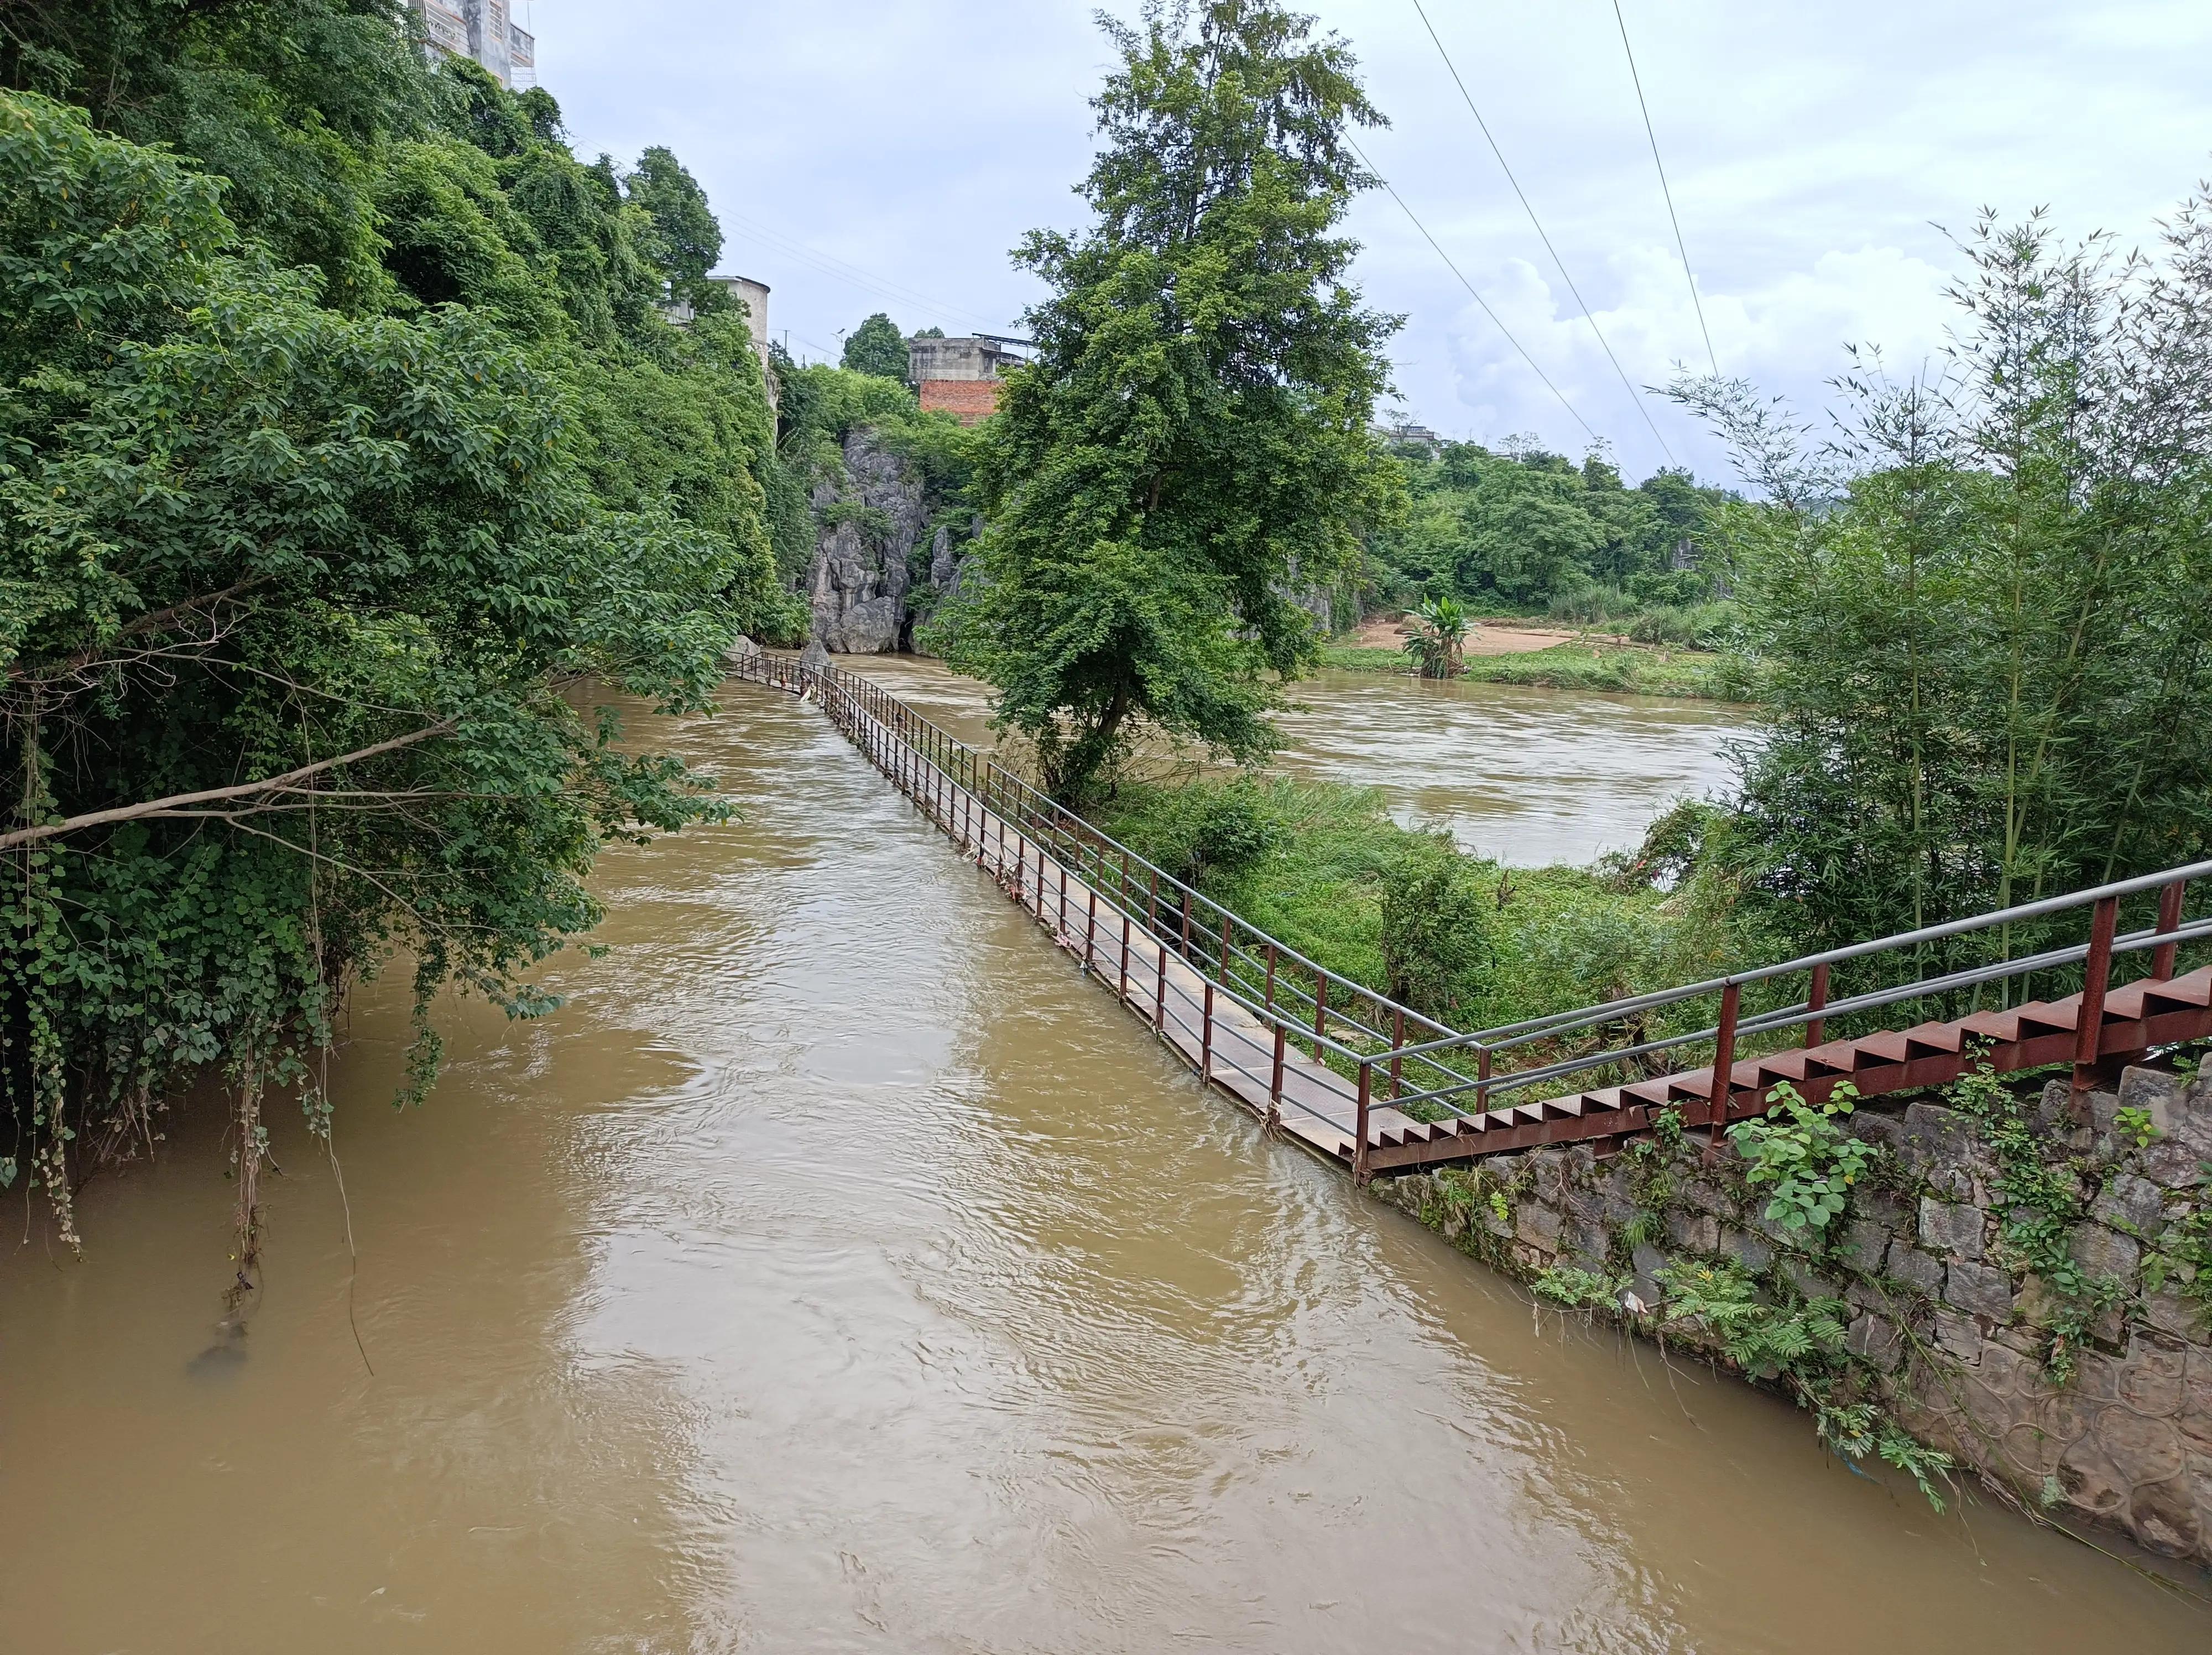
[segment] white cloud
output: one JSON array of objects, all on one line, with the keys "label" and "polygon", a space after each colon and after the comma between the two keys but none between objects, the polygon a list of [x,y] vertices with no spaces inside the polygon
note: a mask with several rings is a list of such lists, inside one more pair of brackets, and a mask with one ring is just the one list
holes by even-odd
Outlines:
[{"label": "white cloud", "polygon": [[[2202,73],[2212,12],[2201,0],[1862,0],[1848,9],[1726,0],[1624,1],[1721,367],[1816,405],[1845,340],[1878,340],[1901,367],[1942,344],[1944,279],[1958,265],[1936,222],[1964,228],[1984,204],[2012,216],[2044,203],[2069,234],[2108,228],[2132,244],[2212,165],[2212,84]],[[727,6],[714,0],[528,0],[544,76],[586,154],[670,143],[701,177],[734,231],[740,216],[935,301],[897,301],[745,234],[732,234],[725,265],[772,281],[771,324],[823,349],[872,309],[959,330],[986,315],[1009,327],[1037,289],[1006,257],[1025,229],[1080,222],[1071,189],[1089,162],[1091,97],[1110,56],[1083,0],[846,0],[836,7]],[[1478,9],[1429,0],[1429,12],[1633,382],[1653,383],[1705,356],[1607,0]],[[1354,42],[1371,95],[1395,123],[1365,147],[1632,475],[1665,459],[1591,338],[1407,0],[1305,0]],[[1410,316],[1393,350],[1409,412],[1443,429],[1493,435],[1527,429],[1573,453],[1586,439],[1385,196],[1358,206],[1359,277],[1376,306]],[[1650,412],[1675,453],[1713,472],[1718,453],[1668,408]]]}]

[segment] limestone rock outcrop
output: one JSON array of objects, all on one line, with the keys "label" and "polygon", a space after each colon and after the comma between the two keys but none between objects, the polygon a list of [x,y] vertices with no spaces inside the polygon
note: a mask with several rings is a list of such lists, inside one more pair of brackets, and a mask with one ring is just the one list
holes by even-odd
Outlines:
[{"label": "limestone rock outcrop", "polygon": [[908,621],[910,559],[926,524],[922,483],[872,431],[858,429],[844,440],[844,480],[817,483],[811,501],[819,527],[808,581],[812,636],[832,653],[888,653],[900,648]]}]

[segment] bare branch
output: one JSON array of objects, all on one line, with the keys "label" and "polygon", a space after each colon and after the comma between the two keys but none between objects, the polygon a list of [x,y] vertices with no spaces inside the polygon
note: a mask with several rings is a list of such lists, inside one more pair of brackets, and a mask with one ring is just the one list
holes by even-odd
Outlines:
[{"label": "bare branch", "polygon": [[186,615],[227,602],[270,581],[271,575],[253,576],[216,592],[191,598],[163,609],[149,612],[125,624],[106,642],[57,662],[31,669],[11,667],[6,675],[9,682],[53,683],[70,678],[90,666],[103,664],[108,648],[123,639],[159,630]]},{"label": "bare branch", "polygon": [[361,762],[452,732],[459,720],[450,718],[417,730],[351,752],[322,760],[271,778],[83,813],[58,822],[0,834],[0,851],[89,828],[179,812],[182,807],[242,799],[293,789],[301,781],[339,766]]}]

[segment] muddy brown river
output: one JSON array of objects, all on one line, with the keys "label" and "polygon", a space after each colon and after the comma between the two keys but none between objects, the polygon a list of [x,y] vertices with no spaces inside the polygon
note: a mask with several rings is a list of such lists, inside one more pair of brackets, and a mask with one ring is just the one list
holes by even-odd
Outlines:
[{"label": "muddy brown river", "polygon": [[18,1190],[0,1274],[0,1648],[33,1652],[1019,1652],[2205,1651],[2207,1607],[1969,1493],[1946,1516],[1820,1453],[1806,1418],[1784,1403],[1532,1309],[1499,1281],[1207,1093],[944,843],[810,708],[735,685],[726,714],[677,735],[744,801],[745,820],[605,859],[609,955],[557,964],[567,1008],[532,1025],[454,1008],[446,1078],[420,1110],[390,1109],[405,1025],[397,986],[363,993],[334,1080],[344,1190],[295,1117],[276,1121],[265,1287],[234,1347],[216,1338],[230,1203],[211,1114],[173,1113],[161,1157],[87,1186],[82,1260],[64,1256]]},{"label": "muddy brown river", "polygon": [[[1516,866],[1589,862],[1605,852],[1634,849],[1653,817],[1674,800],[1725,789],[1731,776],[1727,745],[1755,738],[1748,708],[1694,699],[1572,693],[1470,681],[1439,683],[1389,674],[1328,671],[1293,688],[1299,707],[1279,718],[1287,742],[1275,763],[1285,772],[1378,788],[1399,821],[1447,826],[1462,848]],[[966,741],[990,743],[987,687],[920,657],[872,657],[851,663]]]}]

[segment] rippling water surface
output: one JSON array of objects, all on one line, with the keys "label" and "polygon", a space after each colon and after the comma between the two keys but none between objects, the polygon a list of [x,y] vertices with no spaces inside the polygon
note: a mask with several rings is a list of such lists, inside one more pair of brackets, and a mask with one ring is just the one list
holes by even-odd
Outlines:
[{"label": "rippling water surface", "polygon": [[743,822],[606,859],[610,956],[554,971],[571,1003],[541,1024],[456,1011],[447,1077],[421,1110],[389,1109],[405,1026],[398,991],[371,988],[334,1080],[357,1277],[334,1171],[291,1119],[276,1123],[266,1287],[231,1355],[211,1329],[228,1266],[222,1145],[207,1111],[175,1117],[161,1159],[86,1189],[87,1257],[69,1261],[21,1205],[0,1269],[0,1648],[72,1652],[785,1652],[2205,1650],[2212,1618],[2112,1561],[1970,1496],[1948,1517],[1820,1456],[1804,1417],[1780,1402],[1533,1312],[1492,1275],[1206,1093],[934,835],[808,708],[736,686],[726,714],[679,734],[746,802]]},{"label": "rippling water surface", "polygon": [[[1467,681],[1437,683],[1387,674],[1326,672],[1294,687],[1300,707],[1279,718],[1289,743],[1276,762],[1290,772],[1379,788],[1398,820],[1447,825],[1462,847],[1516,866],[1589,862],[1606,851],[1634,849],[1653,817],[1677,800],[1725,790],[1731,776],[1725,747],[1755,737],[1748,708],[1704,701],[1570,692]],[[956,736],[988,744],[988,689],[928,660],[875,656],[847,663],[910,700]]]}]

